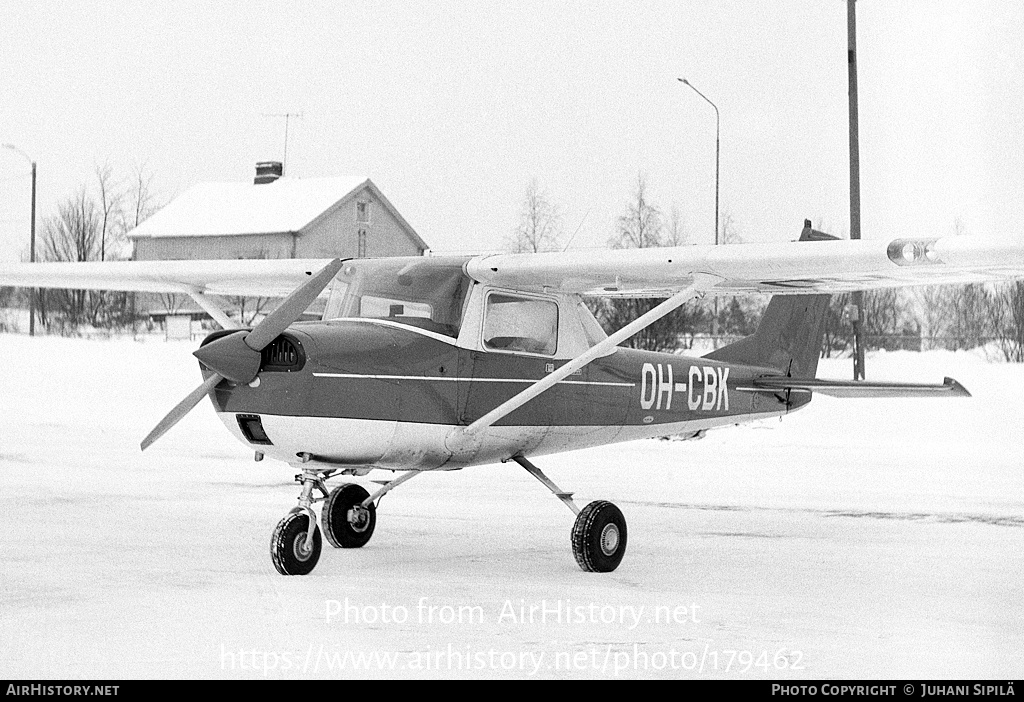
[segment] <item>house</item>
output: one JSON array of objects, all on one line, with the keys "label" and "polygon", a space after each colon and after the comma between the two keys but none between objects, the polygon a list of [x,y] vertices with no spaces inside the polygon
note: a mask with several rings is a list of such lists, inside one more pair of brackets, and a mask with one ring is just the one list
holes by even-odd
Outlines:
[{"label": "house", "polygon": [[[369,178],[341,177],[297,179],[284,177],[281,162],[258,162],[252,183],[201,183],[190,188],[129,233],[135,260],[204,260],[209,259],[379,257],[423,255],[429,247]],[[197,307],[184,295],[150,295],[139,302],[141,308],[157,319],[169,314],[201,314]],[[244,317],[246,301],[238,300],[228,304]]]}]

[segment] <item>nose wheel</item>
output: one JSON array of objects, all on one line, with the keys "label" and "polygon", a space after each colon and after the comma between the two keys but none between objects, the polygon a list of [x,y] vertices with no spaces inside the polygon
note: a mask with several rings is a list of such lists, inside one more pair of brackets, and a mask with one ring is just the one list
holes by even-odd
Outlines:
[{"label": "nose wheel", "polygon": [[[321,517],[328,541],[337,548],[359,548],[366,544],[373,535],[376,522],[375,502],[392,489],[415,476],[417,472],[409,471],[390,481],[382,483],[382,487],[372,495],[359,485],[352,483],[341,484],[329,493],[324,481],[337,470],[303,467],[303,472],[294,478],[303,486],[297,506],[279,522],[273,533],[270,550],[275,569],[283,575],[305,575],[311,572],[317,563],[321,553],[322,539],[313,505],[318,502],[324,502]],[[323,496],[314,497],[314,490]]]},{"label": "nose wheel", "polygon": [[272,560],[277,571],[283,575],[305,575],[312,571],[318,562],[322,546],[322,538],[312,504],[325,498],[314,498],[313,491],[318,489],[326,498],[328,494],[324,481],[328,473],[311,469],[304,469],[302,474],[296,476],[295,480],[301,484],[302,488],[297,507],[293,508],[277,525],[272,535],[270,549]]},{"label": "nose wheel", "polygon": [[[274,530],[271,542],[271,556],[276,569],[283,575],[305,575],[312,571],[318,561],[321,551],[322,543],[320,529],[307,513],[297,509],[282,519]],[[309,538],[311,522],[313,525],[312,538]]]}]

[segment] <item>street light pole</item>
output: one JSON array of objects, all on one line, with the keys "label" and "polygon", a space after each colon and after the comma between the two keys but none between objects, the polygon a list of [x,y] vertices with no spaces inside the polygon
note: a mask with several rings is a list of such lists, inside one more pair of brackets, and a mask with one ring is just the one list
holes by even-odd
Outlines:
[{"label": "street light pole", "polygon": [[[36,258],[35,248],[36,204],[37,165],[35,161],[28,156],[24,151],[11,144],[4,144],[3,147],[16,152],[20,154],[30,162],[31,166],[32,185],[31,186],[31,210],[30,233],[30,262],[35,262]],[[34,336],[35,324],[35,288],[30,288],[30,313],[29,328],[30,336]]]},{"label": "street light pole", "polygon": [[[716,167],[715,190],[715,202],[714,245],[719,245],[719,181],[720,149],[720,114],[716,105],[685,78],[678,78],[679,81],[686,85],[712,106],[716,114]],[[712,323],[712,330],[713,344],[717,349],[718,323],[718,297],[714,296],[714,309]]]},{"label": "street light pole", "polygon": [[716,169],[715,192],[715,218],[714,241],[715,245],[719,245],[719,175],[720,153],[720,115],[717,106],[708,98],[695,87],[686,78],[678,78],[678,80],[688,86],[702,98],[712,106],[716,114]]}]

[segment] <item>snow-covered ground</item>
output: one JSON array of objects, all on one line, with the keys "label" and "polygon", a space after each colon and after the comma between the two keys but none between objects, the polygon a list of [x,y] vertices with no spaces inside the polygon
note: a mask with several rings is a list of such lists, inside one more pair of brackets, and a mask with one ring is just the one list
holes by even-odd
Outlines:
[{"label": "snow-covered ground", "polygon": [[[989,363],[969,354],[878,354],[866,361],[870,378],[939,382],[945,374],[961,380],[975,397],[961,400],[838,400],[822,397],[789,418],[712,432],[699,442],[637,442],[537,460],[551,477],[581,500],[612,499],[624,510],[630,527],[627,557],[614,574],[585,574],[576,567],[568,543],[573,514],[514,464],[419,476],[383,499],[373,540],[360,551],[326,549],[310,577],[281,577],[267,554],[271,530],[298,497],[291,467],[269,461],[254,463],[251,452],[231,439],[206,403],[143,455],[137,443],[165,412],[200,381],[189,343],[71,340],[0,335],[0,671],[13,678],[270,677],[893,677],[1019,677],[1024,669],[1024,463],[1019,414],[1024,367]],[[848,378],[850,361],[823,361],[819,376]]]}]

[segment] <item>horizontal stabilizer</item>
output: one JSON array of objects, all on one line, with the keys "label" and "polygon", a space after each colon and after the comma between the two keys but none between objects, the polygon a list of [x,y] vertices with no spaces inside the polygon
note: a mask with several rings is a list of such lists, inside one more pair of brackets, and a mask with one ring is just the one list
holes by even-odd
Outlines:
[{"label": "horizontal stabilizer", "polygon": [[750,385],[736,388],[740,391],[751,392],[776,392],[783,391],[806,392],[816,392],[830,396],[846,398],[871,398],[930,397],[971,397],[970,393],[956,380],[946,376],[942,384],[924,384],[885,382],[827,380],[819,379],[803,379],[777,376],[753,379]]}]

